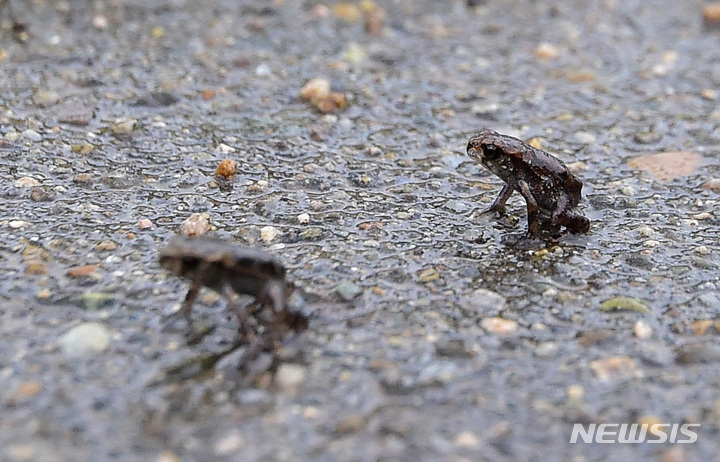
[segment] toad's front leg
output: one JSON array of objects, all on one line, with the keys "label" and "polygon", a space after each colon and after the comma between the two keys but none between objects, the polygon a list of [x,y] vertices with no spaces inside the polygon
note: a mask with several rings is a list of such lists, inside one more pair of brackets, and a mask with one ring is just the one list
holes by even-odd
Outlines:
[{"label": "toad's front leg", "polygon": [[250,324],[250,320],[248,314],[247,307],[241,303],[238,296],[235,292],[230,283],[223,284],[222,292],[226,299],[227,305],[230,309],[236,315],[238,323],[238,330],[243,341],[249,341],[253,339],[254,333]]},{"label": "toad's front leg", "polygon": [[527,207],[528,227],[528,236],[532,238],[537,237],[539,232],[539,212],[537,203],[530,190],[529,186],[526,182],[522,180],[518,182],[519,189],[526,202]]},{"label": "toad's front leg", "polygon": [[506,211],[505,206],[506,202],[511,196],[514,191],[514,187],[507,183],[505,183],[499,194],[488,209],[484,210],[482,214],[497,212],[500,216],[504,216]]},{"label": "toad's front leg", "polygon": [[207,270],[207,264],[200,264],[190,279],[190,287],[185,297],[180,310],[166,317],[164,324],[163,330],[167,329],[181,315],[185,320],[188,326],[192,326],[191,312],[193,306],[197,299],[201,289],[204,286],[202,278],[203,273]]}]

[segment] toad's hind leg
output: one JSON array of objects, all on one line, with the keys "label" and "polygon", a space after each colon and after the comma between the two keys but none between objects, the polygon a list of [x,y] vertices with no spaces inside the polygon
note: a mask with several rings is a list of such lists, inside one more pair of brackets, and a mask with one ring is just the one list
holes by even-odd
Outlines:
[{"label": "toad's hind leg", "polygon": [[555,210],[552,215],[552,222],[565,227],[571,232],[578,233],[585,233],[589,231],[590,225],[590,220],[583,215],[574,211],[570,207],[570,201],[566,196],[562,196],[558,200]]},{"label": "toad's hind leg", "polygon": [[536,237],[539,232],[539,212],[537,203],[530,190],[529,186],[526,182],[521,180],[518,184],[520,191],[526,202],[527,206],[528,228],[528,235],[531,237]]},{"label": "toad's hind leg", "polygon": [[182,304],[181,308],[178,313],[182,315],[184,319],[186,319],[188,323],[190,323],[191,317],[191,311],[194,304],[198,297],[200,291],[203,285],[200,281],[192,281],[189,289]]},{"label": "toad's hind leg", "polygon": [[582,214],[568,210],[566,213],[559,215],[557,220],[555,222],[567,228],[567,230],[573,233],[587,233],[590,228],[590,220]]}]

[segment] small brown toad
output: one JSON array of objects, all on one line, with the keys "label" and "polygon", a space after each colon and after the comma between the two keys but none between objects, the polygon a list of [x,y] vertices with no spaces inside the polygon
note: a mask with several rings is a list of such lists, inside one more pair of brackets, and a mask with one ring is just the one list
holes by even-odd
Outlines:
[{"label": "small brown toad", "polygon": [[239,329],[244,338],[253,334],[249,323],[247,308],[239,302],[237,295],[242,294],[254,296],[262,308],[271,308],[274,321],[283,323],[296,330],[304,330],[307,326],[307,319],[302,314],[288,311],[286,302],[296,287],[285,279],[286,269],[270,255],[262,251],[246,248],[242,248],[220,240],[205,238],[192,238],[176,235],[160,253],[159,258],[161,266],[175,275],[188,279],[191,284],[182,306],[180,312],[189,322],[191,309],[199,294],[200,289],[205,286],[225,296],[229,308],[237,315]]},{"label": "small brown toad", "polygon": [[549,217],[552,224],[566,227],[572,233],[587,233],[590,228],[590,220],[574,209],[581,199],[582,182],[572,174],[561,160],[516,138],[485,129],[471,137],[467,145],[467,154],[481,163],[505,182],[499,195],[486,212],[497,212],[503,216],[505,212],[505,204],[515,190],[521,193],[527,203],[528,223],[528,236],[538,237],[540,216]]}]

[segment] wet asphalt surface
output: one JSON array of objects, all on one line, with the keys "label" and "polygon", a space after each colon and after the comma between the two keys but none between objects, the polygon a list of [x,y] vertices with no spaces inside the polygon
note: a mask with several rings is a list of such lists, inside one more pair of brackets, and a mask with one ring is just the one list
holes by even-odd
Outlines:
[{"label": "wet asphalt surface", "polygon": [[[720,303],[718,191],[700,186],[720,175],[720,31],[703,25],[699,1],[562,2],[488,1],[473,10],[460,2],[388,1],[380,33],[367,34],[357,6],[328,10],[314,2],[192,2],[186,1],[14,2],[1,16],[0,63],[0,460],[86,461],[305,460],[717,460],[720,444]],[[157,252],[192,213],[207,213],[215,235],[242,245],[264,248],[282,261],[303,295],[292,299],[310,318],[310,328],[248,374],[238,367],[243,348],[210,362],[233,345],[235,321],[218,295],[205,291],[192,314],[208,331],[190,346],[182,329],[162,330],[162,319],[179,306],[187,286],[158,267]],[[479,214],[497,195],[502,183],[463,153],[468,137],[483,126],[537,142],[567,162],[586,185],[580,208],[593,222],[590,234],[562,236],[556,244],[520,240],[527,226],[522,198],[513,196],[505,220]],[[573,423],[698,423],[696,444],[568,444]],[[692,152],[702,157],[697,168],[665,182],[626,164],[637,155],[669,151]],[[304,83],[323,76],[347,98],[348,108],[326,116],[298,97]],[[100,328],[100,345],[75,355],[67,350],[68,331],[89,324]],[[619,296],[634,296],[644,305],[633,310],[603,311],[600,304]],[[230,180],[215,179],[216,165],[226,157],[238,161],[238,174]]]}]

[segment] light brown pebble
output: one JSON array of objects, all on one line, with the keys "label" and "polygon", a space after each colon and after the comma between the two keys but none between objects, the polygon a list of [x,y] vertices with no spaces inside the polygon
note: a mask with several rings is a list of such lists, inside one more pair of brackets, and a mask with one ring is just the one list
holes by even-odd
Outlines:
[{"label": "light brown pebble", "polygon": [[206,234],[211,228],[209,220],[209,215],[205,213],[193,213],[179,226],[179,234],[190,237],[197,237]]},{"label": "light brown pebble", "polygon": [[703,6],[702,14],[706,25],[711,26],[720,26],[720,2],[712,2],[714,3],[709,3]]},{"label": "light brown pebble", "polygon": [[599,380],[604,382],[621,379],[631,379],[637,377],[642,377],[642,372],[638,367],[633,359],[627,356],[614,356],[608,358],[596,360],[590,363],[590,367],[595,373]]},{"label": "light brown pebble", "polygon": [[75,175],[73,178],[73,182],[77,183],[86,184],[91,182],[92,180],[92,176],[88,173],[82,173]]},{"label": "light brown pebble", "polygon": [[181,460],[174,452],[167,450],[159,454],[155,460],[155,462],[182,462]]},{"label": "light brown pebble", "polygon": [[111,241],[102,241],[95,246],[96,250],[101,251],[111,251],[116,250],[118,246],[115,242]]},{"label": "light brown pebble", "polygon": [[364,17],[365,32],[371,35],[377,35],[382,31],[387,16],[385,10],[381,8],[374,2],[369,0],[361,1],[361,7]]},{"label": "light brown pebble", "polygon": [[674,445],[662,451],[659,458],[659,462],[687,462],[688,460],[687,455],[685,449],[681,446]]},{"label": "light brown pebble", "polygon": [[55,193],[51,188],[47,187],[39,186],[30,188],[30,197],[32,201],[37,202],[44,202],[51,201],[55,197]]},{"label": "light brown pebble", "polygon": [[36,454],[35,449],[33,446],[22,444],[10,444],[7,448],[7,453],[13,461],[24,461],[33,460]]},{"label": "light brown pebble", "polygon": [[41,391],[42,391],[43,387],[41,383],[33,381],[24,382],[19,386],[17,394],[21,397],[27,397],[35,395]]},{"label": "light brown pebble", "polygon": [[700,186],[704,189],[706,189],[711,190],[717,193],[720,193],[720,178],[714,178],[705,182]]},{"label": "light brown pebble", "polygon": [[630,167],[642,170],[647,172],[657,179],[664,182],[692,174],[700,163],[702,157],[694,152],[684,151],[675,151],[673,152],[666,152],[646,154],[634,158],[627,162]]},{"label": "light brown pebble", "polygon": [[418,281],[422,283],[432,282],[439,279],[440,275],[436,269],[432,268],[427,268],[421,272],[418,276]]},{"label": "light brown pebble", "polygon": [[481,322],[481,326],[489,332],[498,335],[506,335],[510,334],[514,332],[518,329],[518,324],[516,321],[502,318],[500,317],[492,317],[488,318],[484,318]]},{"label": "light brown pebble", "polygon": [[52,292],[48,289],[43,289],[36,294],[36,298],[40,300],[45,300],[49,299],[52,295]]},{"label": "light brown pebble", "polygon": [[227,178],[232,178],[236,174],[237,170],[237,162],[233,160],[229,159],[225,159],[221,161],[216,170],[216,175],[221,176]]},{"label": "light brown pebble", "polygon": [[535,55],[538,59],[543,60],[548,60],[555,59],[559,56],[559,52],[557,48],[553,45],[549,43],[541,43],[536,47],[535,51]]},{"label": "light brown pebble", "polygon": [[366,418],[359,414],[351,414],[339,422],[334,429],[334,433],[337,435],[347,435],[351,434],[356,433],[364,428],[366,424]]},{"label": "light brown pebble", "polygon": [[79,102],[72,102],[65,104],[56,110],[58,117],[58,122],[62,123],[66,123],[71,125],[82,126],[88,125],[92,121],[94,114],[93,107]]},{"label": "light brown pebble", "polygon": [[14,186],[17,188],[26,188],[36,186],[38,186],[40,183],[37,179],[27,176],[23,177],[22,177],[15,181]]},{"label": "light brown pebble", "polygon": [[300,92],[300,96],[302,99],[309,100],[326,97],[330,92],[330,84],[329,80],[322,78],[313,78],[306,83],[303,87]]},{"label": "light brown pebble", "polygon": [[48,273],[48,268],[44,263],[36,262],[31,262],[33,263],[28,263],[25,269],[25,273],[31,275],[44,275]]},{"label": "light brown pebble", "polygon": [[141,229],[148,229],[152,227],[153,225],[152,221],[148,219],[141,219],[138,223],[138,228]]},{"label": "light brown pebble", "polygon": [[324,97],[311,100],[311,104],[317,109],[321,112],[325,113],[329,113],[338,110],[344,110],[347,106],[347,101],[345,95],[342,93],[337,92],[333,92]]},{"label": "light brown pebble", "polygon": [[38,90],[33,96],[33,103],[39,106],[47,106],[52,105],[58,102],[60,98],[59,94],[57,92],[50,90]]},{"label": "light brown pebble", "polygon": [[712,328],[715,323],[715,320],[697,320],[692,323],[691,328],[693,332],[696,336],[701,336],[706,334],[710,328]]},{"label": "light brown pebble", "polygon": [[690,218],[697,220],[706,220],[712,217],[712,213],[711,215],[709,212],[702,212],[691,216]]},{"label": "light brown pebble", "polygon": [[311,10],[311,14],[315,17],[320,18],[326,18],[330,15],[331,11],[326,5],[322,4],[318,4]]},{"label": "light brown pebble", "polygon": [[314,200],[309,203],[310,207],[313,211],[320,211],[324,209],[326,204],[321,201]]},{"label": "light brown pebble", "polygon": [[454,442],[456,446],[467,449],[479,447],[480,441],[477,436],[473,432],[469,431],[463,431],[454,437]]},{"label": "light brown pebble", "polygon": [[69,269],[66,274],[71,277],[75,277],[76,278],[89,276],[92,273],[98,269],[98,265],[84,265],[82,266],[76,266]]},{"label": "light brown pebble", "polygon": [[362,14],[360,8],[351,2],[341,2],[335,4],[331,6],[332,11],[337,17],[350,22],[356,22],[360,20]]}]

